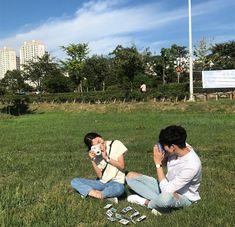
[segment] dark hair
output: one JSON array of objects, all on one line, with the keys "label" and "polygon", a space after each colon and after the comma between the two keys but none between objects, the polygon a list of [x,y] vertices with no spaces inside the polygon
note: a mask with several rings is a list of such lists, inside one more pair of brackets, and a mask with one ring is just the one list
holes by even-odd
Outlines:
[{"label": "dark hair", "polygon": [[93,132],[89,132],[91,133],[87,133],[84,138],[84,142],[88,148],[88,150],[90,150],[92,145],[92,140],[97,137],[98,137],[102,138],[103,137],[98,134]]},{"label": "dark hair", "polygon": [[179,148],[183,148],[186,147],[186,141],[187,135],[186,131],[183,127],[174,125],[173,125],[166,127],[167,128],[161,130],[159,136],[159,143],[162,145],[166,145],[170,146],[173,144],[177,145]]}]

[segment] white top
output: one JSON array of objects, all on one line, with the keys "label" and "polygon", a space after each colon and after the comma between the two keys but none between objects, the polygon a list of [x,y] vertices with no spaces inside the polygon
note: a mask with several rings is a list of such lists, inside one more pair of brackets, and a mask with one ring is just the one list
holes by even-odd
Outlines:
[{"label": "white top", "polygon": [[182,157],[178,157],[175,155],[169,156],[167,163],[167,169],[168,171],[166,175],[167,179],[163,179],[160,183],[160,188],[162,192],[176,192],[187,197],[191,201],[195,201],[200,200],[198,189],[202,178],[202,170],[201,163],[200,159],[191,146],[187,144],[187,146],[190,150],[190,152]]},{"label": "white top", "polygon": [[140,87],[140,88],[142,92],[146,92],[146,88],[147,90],[146,85],[147,84],[142,84]]},{"label": "white top", "polygon": [[[99,164],[98,166],[100,169],[104,169],[106,166],[107,164],[107,167],[104,172],[100,181],[103,183],[106,183],[112,180],[116,182],[124,184],[125,180],[125,173],[121,171],[116,167],[112,166],[114,165],[108,164],[104,161],[106,160],[102,160]],[[124,144],[120,141],[119,140],[115,140],[112,145],[110,153],[109,153],[109,157],[114,160],[118,161],[118,158],[127,151],[127,149]],[[106,150],[108,154],[110,147],[110,145],[112,141],[106,141]]]}]

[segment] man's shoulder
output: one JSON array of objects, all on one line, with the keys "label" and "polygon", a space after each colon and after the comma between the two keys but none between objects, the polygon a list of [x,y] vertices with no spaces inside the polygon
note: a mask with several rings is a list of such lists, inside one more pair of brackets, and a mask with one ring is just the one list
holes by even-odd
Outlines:
[{"label": "man's shoulder", "polygon": [[199,157],[195,151],[193,150],[191,150],[185,162],[185,166],[186,165],[193,169],[197,169],[201,167],[201,161]]}]

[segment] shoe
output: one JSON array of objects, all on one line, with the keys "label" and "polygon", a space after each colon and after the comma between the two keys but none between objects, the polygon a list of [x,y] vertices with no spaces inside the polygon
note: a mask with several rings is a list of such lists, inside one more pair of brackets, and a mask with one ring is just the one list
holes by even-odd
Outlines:
[{"label": "shoe", "polygon": [[145,206],[146,199],[138,195],[131,195],[127,197],[127,201],[131,203],[137,204],[143,206]]},{"label": "shoe", "polygon": [[117,204],[118,204],[118,198],[116,197],[110,197],[112,198],[108,198],[106,199],[112,203]]},{"label": "shoe", "polygon": [[161,213],[155,209],[152,209],[151,213],[155,215],[156,216],[161,216],[163,214]]}]

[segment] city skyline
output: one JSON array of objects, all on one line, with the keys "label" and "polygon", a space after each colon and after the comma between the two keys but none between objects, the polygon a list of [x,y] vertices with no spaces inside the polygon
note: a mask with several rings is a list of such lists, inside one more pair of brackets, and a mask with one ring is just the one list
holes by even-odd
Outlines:
[{"label": "city skyline", "polygon": [[34,62],[38,61],[38,57],[42,57],[45,53],[45,47],[43,43],[41,41],[37,40],[29,40],[31,41],[26,41],[21,45],[19,53],[20,53],[18,57],[16,54],[16,50],[12,48],[8,48],[4,46],[3,48],[0,48],[0,80],[4,77],[6,72],[9,71],[17,69],[23,69],[22,65],[27,64],[29,60],[30,61],[34,61]]},{"label": "city skyline", "polygon": [[[188,47],[188,1],[177,0],[173,1],[167,0],[148,0],[144,1],[136,0],[116,0],[110,1],[106,0],[78,1],[72,0],[68,3],[66,0],[50,1],[42,0],[38,3],[27,0],[20,2],[16,2],[12,0],[8,0],[1,5],[0,14],[0,48],[6,46],[10,48],[15,48],[19,57],[19,49],[23,42],[34,39],[42,41],[46,47],[47,51],[54,56],[63,59],[65,55],[59,46],[65,46],[71,43],[88,43],[92,54],[107,54],[115,49],[117,45],[129,46],[135,44],[139,50],[149,47],[152,52],[158,54],[163,47],[169,47],[174,43]],[[231,0],[198,0],[196,3],[192,0],[193,45],[203,38],[205,38],[215,43],[230,41],[235,39],[235,17],[234,12],[235,6],[235,2]],[[7,9],[10,9],[11,15]]]}]

